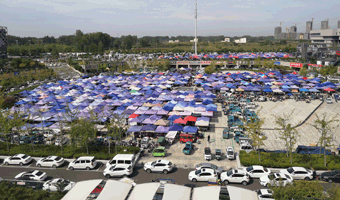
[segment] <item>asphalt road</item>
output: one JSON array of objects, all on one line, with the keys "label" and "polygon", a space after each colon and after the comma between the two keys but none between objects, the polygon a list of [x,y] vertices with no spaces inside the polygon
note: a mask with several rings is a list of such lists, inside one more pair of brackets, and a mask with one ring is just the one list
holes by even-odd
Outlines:
[{"label": "asphalt road", "polygon": [[[59,168],[55,169],[41,167],[43,168],[36,167],[36,162],[34,161],[28,164],[23,166],[12,165],[4,166],[1,159],[0,172],[0,177],[4,179],[13,179],[18,174],[25,171],[34,170],[39,170],[47,173],[48,177],[48,180],[55,178],[62,178],[77,182],[85,180],[94,179],[106,179],[103,175],[103,170],[105,169],[105,165],[99,164],[95,169],[87,171],[87,170],[67,170],[68,162]],[[176,184],[183,185],[187,183],[192,183],[188,179],[188,173],[194,169],[188,169],[176,168],[171,172],[166,175],[159,173],[153,173],[149,174],[140,166],[136,166],[133,173],[130,178],[134,180],[137,183],[144,183],[151,182],[151,180],[160,178],[171,179],[175,180]],[[241,184],[230,184],[230,185],[247,189],[254,190],[266,188],[259,184],[258,179],[252,179],[248,185],[244,186]],[[327,183],[321,183],[325,190],[331,188],[331,184]],[[207,186],[207,182],[197,182],[196,185],[201,186]],[[121,178],[110,178],[113,180],[118,180]]]}]

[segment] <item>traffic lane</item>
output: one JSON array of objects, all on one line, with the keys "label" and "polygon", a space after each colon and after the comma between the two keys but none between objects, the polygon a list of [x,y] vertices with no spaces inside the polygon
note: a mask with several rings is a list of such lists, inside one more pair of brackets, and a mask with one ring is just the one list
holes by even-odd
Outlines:
[{"label": "traffic lane", "polygon": [[[207,186],[207,182],[199,182],[193,183],[188,180],[188,175],[190,171],[195,169],[188,169],[176,168],[171,172],[167,174],[157,173],[148,173],[140,166],[135,168],[133,174],[129,177],[139,184],[151,182],[152,180],[159,179],[172,179],[179,185],[183,185],[189,183],[194,184],[198,186]],[[99,168],[96,170],[67,170],[60,168],[55,169],[51,168],[33,168],[47,173],[48,179],[57,178],[63,178],[72,181],[76,182],[93,179],[106,179],[103,174],[102,170],[98,170]],[[13,179],[18,174],[25,171],[32,170],[32,167],[28,168],[19,166],[0,166],[0,177],[6,179]],[[251,190],[256,190],[266,188],[259,184],[259,179],[251,179],[249,184],[245,186],[241,184],[227,184],[229,185]],[[320,182],[325,191],[332,187],[330,183]],[[110,178],[110,180],[118,180],[122,178]]]}]

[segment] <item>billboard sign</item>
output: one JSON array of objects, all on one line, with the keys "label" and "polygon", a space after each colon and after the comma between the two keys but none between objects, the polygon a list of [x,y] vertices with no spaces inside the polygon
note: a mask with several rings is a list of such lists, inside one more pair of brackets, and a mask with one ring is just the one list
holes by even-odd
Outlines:
[{"label": "billboard sign", "polygon": [[290,65],[291,69],[292,67],[297,68],[302,68],[303,66],[303,64],[301,63],[292,63],[291,61]]},{"label": "billboard sign", "polygon": [[201,64],[208,65],[210,65],[212,61],[201,61]]},{"label": "billboard sign", "polygon": [[177,64],[180,65],[188,65],[189,63],[189,61],[178,61]]},{"label": "billboard sign", "polygon": [[340,56],[340,51],[336,51],[336,55]]},{"label": "billboard sign", "polygon": [[308,64],[308,66],[318,67],[322,67],[322,65],[314,64]]}]

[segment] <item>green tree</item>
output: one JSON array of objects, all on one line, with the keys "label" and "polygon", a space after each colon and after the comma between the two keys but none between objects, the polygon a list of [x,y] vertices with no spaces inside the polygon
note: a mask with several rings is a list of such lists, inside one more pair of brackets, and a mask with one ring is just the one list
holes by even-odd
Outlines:
[{"label": "green tree", "polygon": [[317,118],[312,125],[316,130],[320,132],[321,135],[320,136],[318,143],[320,146],[320,155],[321,157],[321,151],[323,147],[324,149],[324,153],[323,151],[324,159],[324,165],[327,166],[326,159],[326,147],[327,147],[331,146],[332,140],[333,137],[332,137],[331,133],[339,126],[338,124],[339,120],[336,118],[338,118],[338,114],[332,117],[331,116],[329,120],[327,119],[326,118],[326,114],[323,114],[323,116],[321,119],[316,113],[316,118]]},{"label": "green tree", "polygon": [[288,151],[290,155],[290,162],[292,165],[292,157],[294,145],[295,145],[299,136],[297,129],[296,131],[296,126],[291,125],[293,124],[288,123],[288,120],[292,118],[293,112],[292,112],[288,115],[284,114],[283,117],[274,116],[275,120],[275,124],[278,125],[281,130],[279,132],[279,138],[284,141],[286,149],[287,149],[287,155],[288,157]]},{"label": "green tree", "polygon": [[[259,114],[262,109],[262,107],[256,114],[255,116],[250,117],[249,121],[244,121],[244,127],[249,137],[252,141],[252,146],[254,146],[258,149],[260,149],[262,145],[264,145],[263,141],[266,139],[263,135],[261,131],[262,127],[264,123],[265,119],[263,117],[260,121],[258,118]],[[261,161],[261,156],[260,151],[258,151],[259,161],[260,163]]]},{"label": "green tree", "polygon": [[309,181],[302,180],[298,181],[294,181],[292,185],[289,184],[285,186],[271,186],[270,188],[273,192],[273,198],[276,200],[292,200],[292,199],[296,200],[311,199],[327,199],[324,195],[323,190],[323,186],[317,181]]}]

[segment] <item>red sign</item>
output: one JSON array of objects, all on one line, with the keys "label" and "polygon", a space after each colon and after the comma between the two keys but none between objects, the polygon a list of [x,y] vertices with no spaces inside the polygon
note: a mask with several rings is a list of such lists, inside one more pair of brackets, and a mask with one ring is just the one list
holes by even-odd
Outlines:
[{"label": "red sign", "polygon": [[189,61],[178,61],[178,63],[177,61],[178,65],[188,65],[189,63]]},{"label": "red sign", "polygon": [[303,64],[301,63],[290,63],[290,67],[301,68],[303,67]]},{"label": "red sign", "polygon": [[340,51],[336,51],[336,55],[340,56]]},{"label": "red sign", "polygon": [[322,65],[312,64],[308,64],[308,66],[318,67],[322,67]]},{"label": "red sign", "polygon": [[212,61],[201,61],[201,64],[209,64],[207,65],[211,64]]}]

